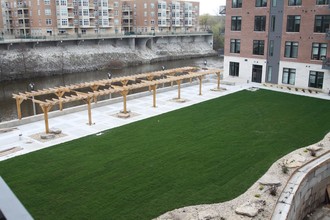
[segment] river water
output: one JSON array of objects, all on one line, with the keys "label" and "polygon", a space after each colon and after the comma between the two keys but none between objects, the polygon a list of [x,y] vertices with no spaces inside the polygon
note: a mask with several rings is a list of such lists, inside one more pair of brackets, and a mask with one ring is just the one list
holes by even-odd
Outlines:
[{"label": "river water", "polygon": [[[103,71],[98,71],[79,73],[75,73],[48,77],[44,77],[25,80],[20,80],[0,83],[0,122],[17,119],[16,101],[12,98],[12,94],[28,91],[28,86],[32,81],[35,85],[35,90],[44,89],[79,83],[92,81],[96,80],[107,79],[107,74],[110,70],[101,70]],[[162,66],[166,66],[166,69],[177,68],[187,66],[195,66],[204,67],[204,61],[207,60],[207,68],[223,68],[223,58],[217,57],[209,57],[205,58],[198,58],[183,60],[168,61],[131,67],[127,67],[120,69],[111,69],[112,77],[117,77],[161,70]],[[33,115],[33,107],[31,101],[23,101],[21,106],[22,112],[22,116],[25,117]],[[37,104],[36,109],[38,114],[43,113]],[[72,105],[83,104],[81,103],[70,104]],[[68,108],[68,105],[64,106]]]}]

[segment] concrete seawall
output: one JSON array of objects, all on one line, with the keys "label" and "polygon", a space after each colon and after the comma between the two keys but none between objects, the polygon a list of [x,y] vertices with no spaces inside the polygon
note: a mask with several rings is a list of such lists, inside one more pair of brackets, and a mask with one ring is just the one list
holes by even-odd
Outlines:
[{"label": "concrete seawall", "polygon": [[44,76],[65,74],[75,72],[84,72],[111,68],[115,68],[178,59],[185,59],[217,55],[212,47],[213,43],[213,36],[210,34],[202,34],[169,35],[159,36],[117,36],[98,38],[58,39],[43,39],[7,41],[0,42],[0,81],[12,80]]}]

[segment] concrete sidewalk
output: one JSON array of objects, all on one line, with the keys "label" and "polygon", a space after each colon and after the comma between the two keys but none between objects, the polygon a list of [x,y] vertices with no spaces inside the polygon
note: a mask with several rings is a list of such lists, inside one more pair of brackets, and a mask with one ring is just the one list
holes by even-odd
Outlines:
[{"label": "concrete sidewalk", "polygon": [[[227,89],[220,91],[210,91],[216,87],[216,76],[208,76],[202,86],[202,95],[198,95],[199,91],[199,85],[195,84],[183,86],[181,88],[181,98],[186,99],[185,103],[174,102],[172,98],[176,98],[178,93],[177,86],[173,86],[172,90],[164,89],[157,89],[157,108],[152,107],[152,92],[146,92],[139,97],[128,101],[127,104],[128,109],[131,110],[132,116],[125,119],[116,116],[123,108],[123,103],[120,101],[99,107],[92,106],[92,117],[93,125],[89,126],[87,123],[88,121],[87,106],[84,111],[79,111],[58,116],[49,119],[49,124],[50,128],[57,128],[62,130],[62,134],[53,139],[47,140],[40,140],[40,134],[45,132],[45,128],[44,121],[42,120],[16,126],[14,130],[2,133],[0,133],[0,161],[62,143],[93,134],[102,135],[102,131],[113,128],[161,114],[223,96],[252,87],[257,87],[290,93],[308,96],[330,100],[330,96],[326,94],[303,94],[299,92],[288,91],[274,88],[265,87],[261,84],[251,83],[242,83],[232,78],[224,80],[221,88]],[[227,80],[233,83],[224,84]]]}]

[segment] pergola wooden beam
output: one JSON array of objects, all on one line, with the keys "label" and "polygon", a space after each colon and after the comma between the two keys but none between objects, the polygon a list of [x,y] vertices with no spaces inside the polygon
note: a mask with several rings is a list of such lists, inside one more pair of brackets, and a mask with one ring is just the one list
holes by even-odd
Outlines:
[{"label": "pergola wooden beam", "polygon": [[[34,103],[39,104],[44,114],[45,126],[46,133],[49,133],[48,113],[54,105],[59,105],[61,111],[63,108],[63,103],[65,103],[82,100],[87,103],[88,111],[88,124],[92,126],[92,120],[91,103],[92,99],[96,100],[98,96],[107,95],[114,93],[120,93],[123,97],[123,113],[127,115],[127,96],[130,90],[140,88],[149,87],[153,92],[153,107],[156,107],[156,92],[158,84],[177,82],[178,88],[178,99],[181,99],[181,86],[182,80],[196,78],[198,78],[200,82],[199,87],[199,94],[202,95],[202,77],[209,74],[216,74],[218,78],[217,87],[220,88],[220,75],[221,71],[218,69],[212,69],[196,72],[197,68],[191,67],[187,67],[183,68],[180,68],[143,74],[139,74],[134,76],[120,77],[113,79],[101,80],[88,83],[82,83],[65,87],[58,87],[35,91],[16,94],[12,95],[16,100],[18,116],[18,120],[22,118],[21,108],[21,104],[24,100],[31,99]],[[46,99],[42,101],[31,97],[50,94],[54,93],[58,97],[50,100]],[[78,91],[75,89],[82,89],[87,87],[91,88],[93,92],[87,92],[87,93]],[[140,82],[128,85],[128,81],[137,81],[138,78]],[[111,85],[114,82],[120,82],[122,86]],[[105,86],[110,85],[107,89],[100,89],[100,86]],[[166,78],[156,79],[156,76],[161,77],[166,74]],[[182,73],[182,75],[175,76],[176,73]],[[66,92],[69,95],[64,96]],[[143,80],[144,77],[147,80]]]}]

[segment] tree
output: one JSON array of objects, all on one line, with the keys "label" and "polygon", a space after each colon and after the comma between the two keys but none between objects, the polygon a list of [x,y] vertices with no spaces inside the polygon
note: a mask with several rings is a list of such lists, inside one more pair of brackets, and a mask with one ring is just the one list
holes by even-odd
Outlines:
[{"label": "tree", "polygon": [[213,40],[214,38],[213,47],[216,51],[217,50],[224,47],[224,38],[225,22],[224,17],[218,16],[216,16],[212,18],[211,27],[211,29],[213,33]]},{"label": "tree", "polygon": [[200,16],[200,25],[203,26],[205,32],[206,31],[212,31],[213,35],[213,40],[214,38],[213,45],[213,49],[217,50],[224,47],[224,36],[223,36],[225,25],[225,18],[222,16],[210,16],[209,14],[205,14],[205,15]]},{"label": "tree", "polygon": [[205,32],[206,31],[207,31],[209,26],[209,22],[211,17],[209,14],[206,14],[199,16],[199,20],[200,26],[202,26]]}]

